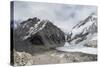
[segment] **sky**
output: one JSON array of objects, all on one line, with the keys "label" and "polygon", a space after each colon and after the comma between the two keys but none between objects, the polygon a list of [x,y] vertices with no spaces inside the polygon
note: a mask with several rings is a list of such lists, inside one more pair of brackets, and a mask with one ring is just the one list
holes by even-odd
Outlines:
[{"label": "sky", "polygon": [[52,22],[53,22],[53,24],[61,28],[62,29],[67,31],[68,29],[68,31],[72,29],[71,28],[76,24],[80,22],[79,21],[83,20],[87,17],[92,13],[96,13],[97,15],[97,7],[95,6],[84,5],[80,5],[64,4],[51,3],[35,2],[29,2],[19,1],[15,1],[14,4],[14,21],[23,21],[28,19],[29,18],[37,17],[41,19],[42,20],[48,20]]}]

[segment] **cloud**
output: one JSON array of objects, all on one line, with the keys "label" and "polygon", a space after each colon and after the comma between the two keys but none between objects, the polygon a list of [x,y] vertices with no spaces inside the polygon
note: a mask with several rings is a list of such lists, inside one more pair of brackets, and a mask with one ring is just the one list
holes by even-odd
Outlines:
[{"label": "cloud", "polygon": [[97,7],[95,6],[75,5],[63,4],[59,4],[45,3],[31,2],[15,1],[14,4],[14,20],[20,20],[22,21],[32,17],[39,17],[41,19],[47,19],[51,21],[56,25],[61,28],[68,30],[70,30],[72,27],[74,25],[79,22],[79,21],[84,19],[89,15],[94,12],[96,13],[97,9]]}]

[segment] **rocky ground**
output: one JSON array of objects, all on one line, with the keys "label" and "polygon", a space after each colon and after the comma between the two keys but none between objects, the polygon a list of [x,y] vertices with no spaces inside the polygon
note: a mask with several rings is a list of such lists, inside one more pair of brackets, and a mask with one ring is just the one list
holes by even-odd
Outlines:
[{"label": "rocky ground", "polygon": [[25,52],[19,52],[15,50],[14,51],[14,65],[17,66],[22,66],[31,65],[46,64],[52,64],[65,63],[80,62],[86,62],[93,61],[97,61],[97,55],[86,54],[77,52],[61,52],[54,49],[44,49],[46,50],[42,50],[37,52],[37,49],[36,52],[30,53],[32,54]]}]

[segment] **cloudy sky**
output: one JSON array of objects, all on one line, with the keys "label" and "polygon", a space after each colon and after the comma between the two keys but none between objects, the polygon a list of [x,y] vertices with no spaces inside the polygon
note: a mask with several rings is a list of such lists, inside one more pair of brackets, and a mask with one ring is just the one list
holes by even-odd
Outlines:
[{"label": "cloudy sky", "polygon": [[95,13],[97,13],[97,7],[95,6],[77,5],[61,4],[47,3],[27,2],[19,1],[21,2],[15,1],[14,4],[14,20],[16,21],[20,21],[27,20],[29,18],[37,17],[41,19],[47,19],[51,21],[56,25],[61,28],[65,30],[70,30],[72,27],[73,26],[79,22],[80,21],[84,19],[89,15],[94,12]]}]

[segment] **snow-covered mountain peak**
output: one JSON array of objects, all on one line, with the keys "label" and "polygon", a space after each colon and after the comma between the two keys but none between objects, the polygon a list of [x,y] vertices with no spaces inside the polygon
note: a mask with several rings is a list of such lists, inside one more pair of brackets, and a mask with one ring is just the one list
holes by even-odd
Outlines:
[{"label": "snow-covered mountain peak", "polygon": [[88,17],[77,24],[73,27],[71,31],[67,33],[66,39],[68,43],[77,44],[83,42],[84,40],[89,41],[87,40],[91,39],[93,34],[97,33],[97,17],[93,12],[92,14],[88,16]]},{"label": "snow-covered mountain peak", "polygon": [[91,14],[85,19],[81,21],[72,28],[72,29],[77,28],[79,28],[83,26],[87,27],[88,26],[92,24],[93,23],[97,23],[97,16],[93,13]]}]

